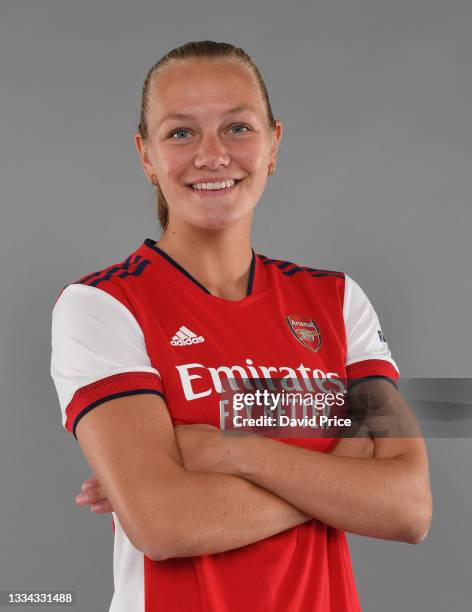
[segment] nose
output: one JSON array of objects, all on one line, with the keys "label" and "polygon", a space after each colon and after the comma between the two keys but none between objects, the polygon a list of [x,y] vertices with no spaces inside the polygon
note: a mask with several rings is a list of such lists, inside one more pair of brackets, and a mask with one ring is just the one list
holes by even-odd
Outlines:
[{"label": "nose", "polygon": [[196,168],[206,167],[210,169],[216,169],[221,166],[225,167],[229,165],[230,161],[230,157],[224,144],[218,136],[219,135],[205,135],[202,139],[194,161]]}]

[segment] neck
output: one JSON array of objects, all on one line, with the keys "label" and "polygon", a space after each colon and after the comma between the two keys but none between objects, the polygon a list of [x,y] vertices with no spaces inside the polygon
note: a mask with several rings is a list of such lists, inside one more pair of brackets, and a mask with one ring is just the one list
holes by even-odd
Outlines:
[{"label": "neck", "polygon": [[246,297],[252,258],[250,231],[236,231],[237,228],[233,227],[223,231],[213,231],[207,230],[195,231],[173,230],[168,228],[157,244],[164,251],[185,269],[209,291],[212,295],[233,301],[239,300]]}]

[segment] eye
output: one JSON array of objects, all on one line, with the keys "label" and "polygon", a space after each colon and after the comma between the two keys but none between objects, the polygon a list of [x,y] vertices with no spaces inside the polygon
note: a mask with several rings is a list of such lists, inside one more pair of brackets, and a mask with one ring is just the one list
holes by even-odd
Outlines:
[{"label": "eye", "polygon": [[[176,134],[188,132],[190,131],[186,128],[180,127],[171,132],[169,135],[170,138],[173,138],[173,136]],[[174,138],[175,139],[183,139],[181,138]]]},{"label": "eye", "polygon": [[[251,131],[251,128],[248,126],[244,124],[233,124],[235,125],[231,126],[231,129],[236,128],[245,128],[246,131]],[[247,132],[243,132],[239,131],[241,132],[236,132],[239,133],[245,133]]]},{"label": "eye", "polygon": [[[169,133],[168,138],[178,140],[188,139],[184,136],[183,138],[179,137],[174,137],[178,134],[182,134],[189,133],[188,128],[180,127],[175,129]],[[240,123],[234,124],[229,128],[232,130],[235,128],[244,128],[245,131],[232,132],[238,134],[243,134],[253,130],[248,125]]]}]

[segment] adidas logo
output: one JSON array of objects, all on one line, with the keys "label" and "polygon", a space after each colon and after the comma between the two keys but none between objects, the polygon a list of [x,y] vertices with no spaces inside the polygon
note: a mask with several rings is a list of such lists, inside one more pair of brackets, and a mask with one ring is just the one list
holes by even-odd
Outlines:
[{"label": "adidas logo", "polygon": [[171,346],[179,346],[190,345],[200,343],[205,341],[204,336],[198,336],[187,328],[185,326],[181,326],[174,336],[172,338],[170,342]]}]

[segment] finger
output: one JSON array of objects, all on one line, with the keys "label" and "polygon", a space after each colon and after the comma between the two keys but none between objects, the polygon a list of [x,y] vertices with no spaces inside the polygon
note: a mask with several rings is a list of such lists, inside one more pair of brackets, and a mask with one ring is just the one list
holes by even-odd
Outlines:
[{"label": "finger", "polygon": [[94,504],[90,507],[91,511],[97,514],[109,513],[113,512],[113,509],[111,505],[108,501],[109,500],[103,500],[99,502]]},{"label": "finger", "polygon": [[89,479],[84,481],[82,484],[81,489],[84,491],[95,488],[100,486],[100,483],[97,477],[94,476]]},{"label": "finger", "polygon": [[75,498],[75,503],[80,506],[89,505],[90,503],[90,498],[86,495],[82,494],[78,494]]},{"label": "finger", "polygon": [[88,494],[81,493],[76,496],[76,503],[81,506],[88,505],[99,502],[108,498],[102,494],[100,494],[98,489],[95,489],[86,493]]}]

